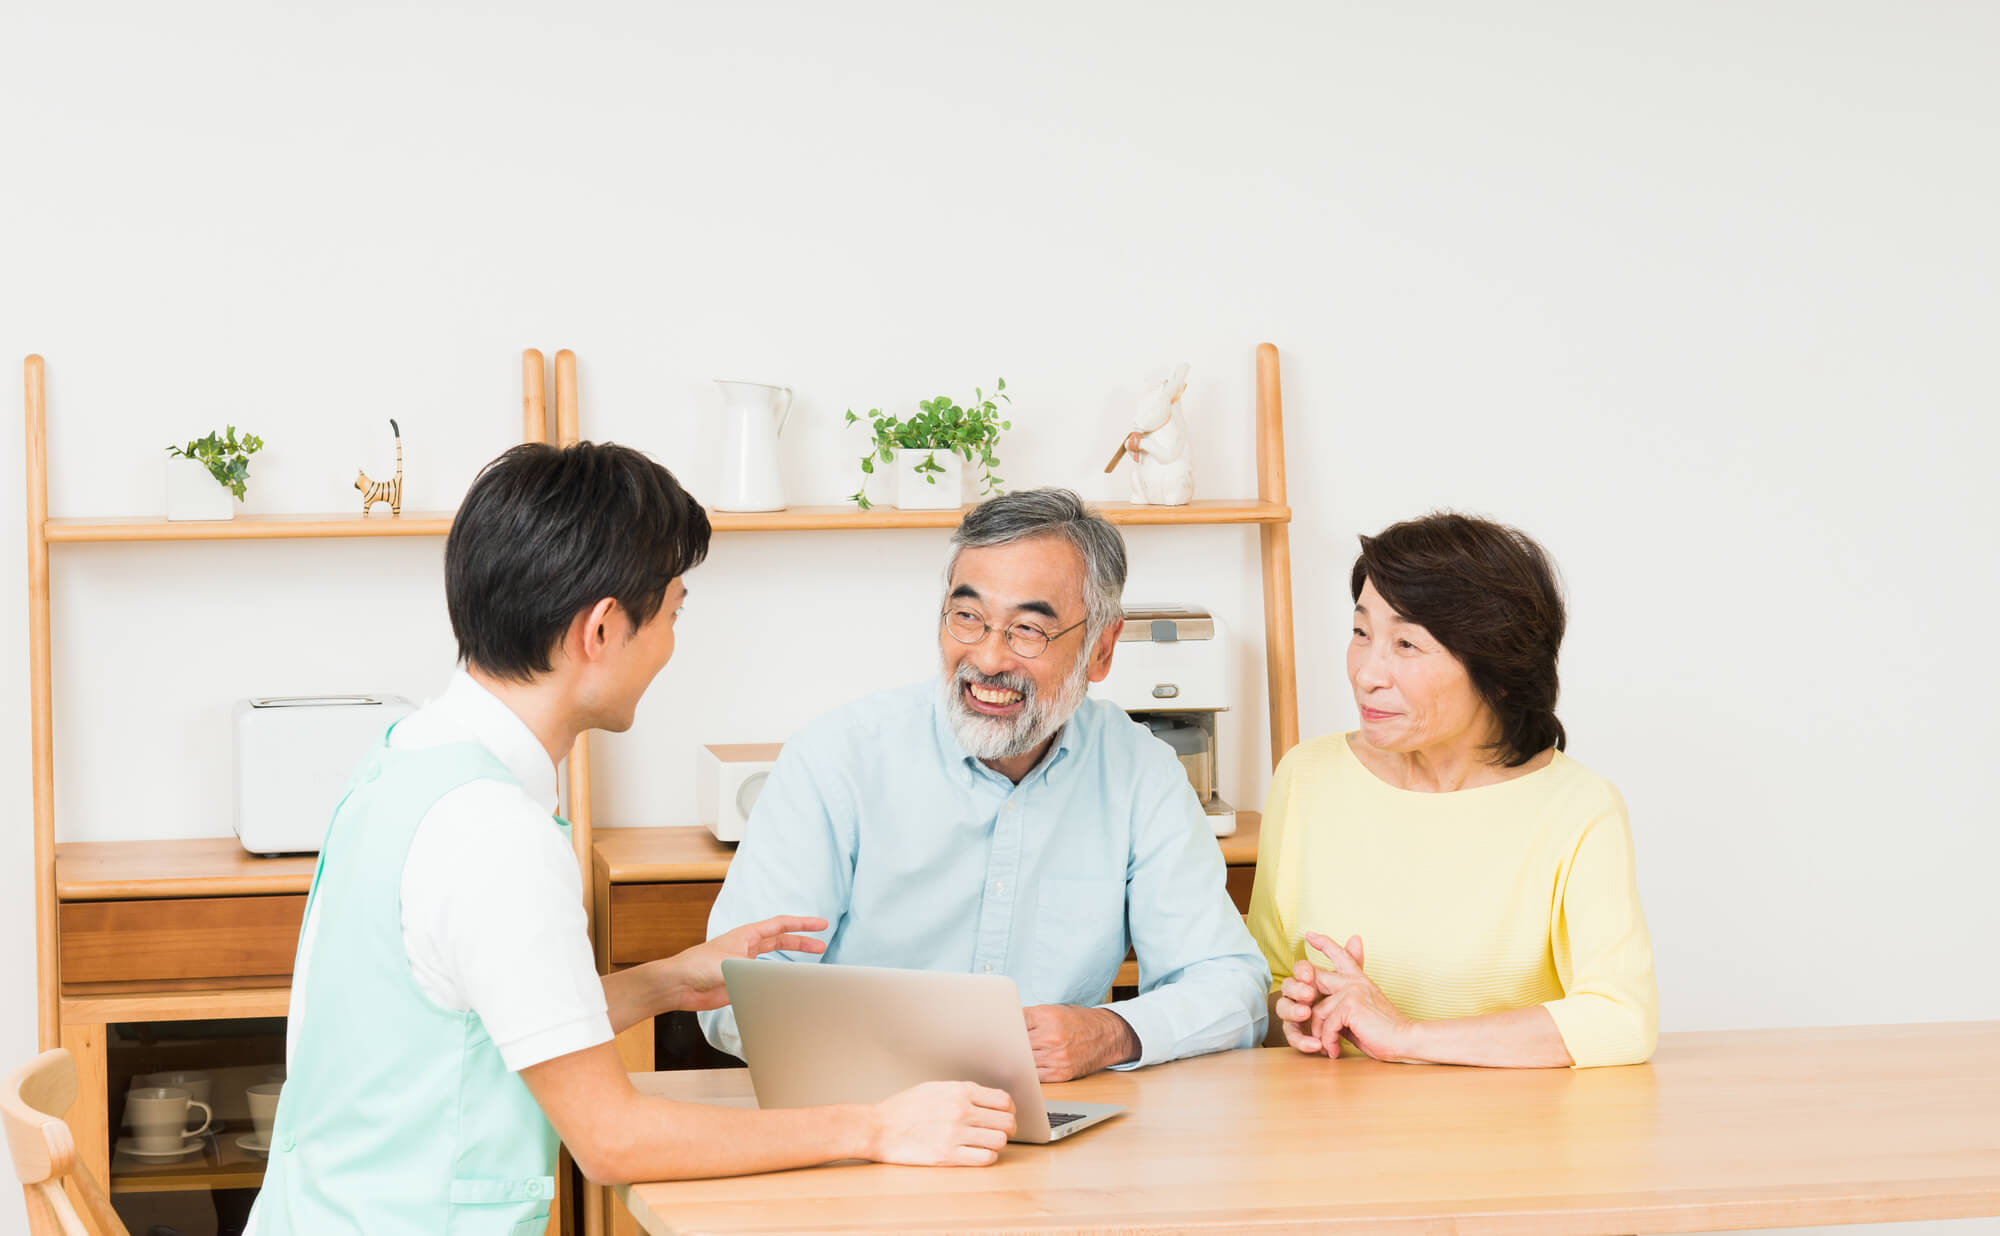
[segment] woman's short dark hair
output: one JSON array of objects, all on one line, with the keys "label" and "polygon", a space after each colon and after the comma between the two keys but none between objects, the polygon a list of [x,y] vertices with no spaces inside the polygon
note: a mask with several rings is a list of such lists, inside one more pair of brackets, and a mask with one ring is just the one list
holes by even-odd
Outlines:
[{"label": "woman's short dark hair", "polygon": [[1436,513],[1394,524],[1373,537],[1364,536],[1349,579],[1352,598],[1358,601],[1364,584],[1372,581],[1381,598],[1403,619],[1422,626],[1465,666],[1472,684],[1501,724],[1501,735],[1494,748],[1508,767],[1520,766],[1551,746],[1563,750],[1567,736],[1555,712],[1559,689],[1557,662],[1567,620],[1555,567],[1541,546],[1520,530],[1488,520],[1451,513]]},{"label": "woman's short dark hair", "polygon": [[455,518],[445,546],[446,603],[461,660],[497,678],[522,682],[552,670],[551,655],[577,614],[607,597],[615,599],[637,627],[652,619],[672,581],[703,561],[712,531],[705,512],[666,469],[632,447],[584,442],[566,447],[529,443],[509,449],[479,472]]}]

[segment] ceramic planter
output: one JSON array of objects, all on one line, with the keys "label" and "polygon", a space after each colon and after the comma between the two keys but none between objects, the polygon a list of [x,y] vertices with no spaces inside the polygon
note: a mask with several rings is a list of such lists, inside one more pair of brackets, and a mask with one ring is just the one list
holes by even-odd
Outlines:
[{"label": "ceramic planter", "polygon": [[[888,466],[895,479],[895,504],[899,509],[914,510],[957,509],[963,505],[964,459],[947,449],[899,449],[894,452],[894,461]],[[934,457],[942,471],[918,473],[915,469],[927,455]]]},{"label": "ceramic planter", "polygon": [[204,464],[186,457],[171,456],[166,459],[166,507],[168,519],[180,521],[211,521],[232,519],[235,512],[235,498],[231,491],[216,480]]}]

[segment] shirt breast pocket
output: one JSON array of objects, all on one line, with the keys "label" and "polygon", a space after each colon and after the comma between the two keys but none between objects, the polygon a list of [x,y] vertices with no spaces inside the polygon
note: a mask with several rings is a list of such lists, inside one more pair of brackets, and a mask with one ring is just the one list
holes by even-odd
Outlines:
[{"label": "shirt breast pocket", "polygon": [[1093,1005],[1103,1001],[1127,952],[1125,882],[1117,879],[1064,879],[1044,879],[1040,886],[1035,935],[1035,953],[1028,971],[1033,977],[1033,991],[1023,993],[1024,1004],[1047,1003]]}]

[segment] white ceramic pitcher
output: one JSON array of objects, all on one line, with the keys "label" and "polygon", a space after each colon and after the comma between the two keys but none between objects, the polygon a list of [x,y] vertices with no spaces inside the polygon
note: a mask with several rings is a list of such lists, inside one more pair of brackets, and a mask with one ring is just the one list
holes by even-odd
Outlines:
[{"label": "white ceramic pitcher", "polygon": [[781,510],[786,506],[779,463],[778,442],[793,402],[791,388],[751,382],[716,380],[723,392],[723,466],[712,506],[719,511],[750,512]]}]

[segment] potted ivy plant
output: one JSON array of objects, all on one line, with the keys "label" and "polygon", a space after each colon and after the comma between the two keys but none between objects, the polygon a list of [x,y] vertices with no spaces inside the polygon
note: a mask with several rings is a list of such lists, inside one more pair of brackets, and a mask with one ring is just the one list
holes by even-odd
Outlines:
[{"label": "potted ivy plant", "polygon": [[[875,474],[877,463],[885,465],[891,478],[893,504],[900,509],[956,509],[962,505],[964,465],[977,463],[981,470],[981,497],[999,492],[1003,480],[992,471],[999,465],[994,451],[1000,431],[1011,429],[1011,422],[1000,418],[998,401],[1012,403],[1003,377],[991,398],[977,387],[973,400],[963,407],[944,394],[919,403],[917,413],[905,420],[871,408],[867,414],[872,438],[868,452],[861,457],[862,487],[849,497],[862,510],[870,509],[866,477]],[[844,419],[851,425],[862,420],[849,408]]]},{"label": "potted ivy plant", "polygon": [[183,445],[167,447],[167,519],[172,520],[227,520],[234,516],[234,502],[245,497],[249,458],[264,446],[262,439],[246,431],[239,437],[234,425]]}]

